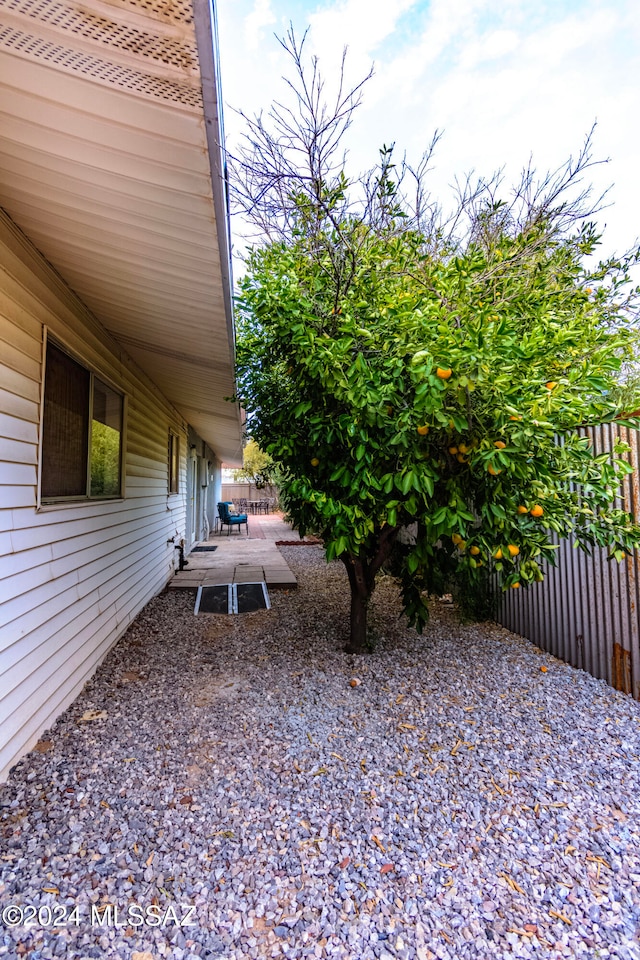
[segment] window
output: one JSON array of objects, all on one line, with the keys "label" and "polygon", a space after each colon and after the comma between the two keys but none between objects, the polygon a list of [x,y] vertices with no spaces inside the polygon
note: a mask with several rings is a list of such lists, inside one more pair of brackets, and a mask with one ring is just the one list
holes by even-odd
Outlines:
[{"label": "window", "polygon": [[42,446],[41,497],[45,500],[121,497],[122,433],[124,398],[54,343],[47,341]]},{"label": "window", "polygon": [[174,432],[169,432],[168,453],[168,492],[171,494],[177,494],[179,490],[180,447],[179,437]]}]

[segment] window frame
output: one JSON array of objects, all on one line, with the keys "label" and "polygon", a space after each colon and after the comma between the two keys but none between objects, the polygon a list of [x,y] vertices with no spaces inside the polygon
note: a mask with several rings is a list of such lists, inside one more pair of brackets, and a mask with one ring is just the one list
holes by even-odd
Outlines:
[{"label": "window frame", "polygon": [[[121,501],[125,499],[125,460],[128,401],[127,394],[108,376],[81,356],[62,339],[52,334],[45,327],[42,348],[42,370],[39,427],[37,509],[53,507],[75,506],[85,504]],[[86,417],[87,454],[85,468],[85,494],[42,496],[42,482],[44,438],[44,426],[46,393],[47,354],[49,344],[58,349],[89,374],[89,393]],[[93,421],[94,387],[96,379],[120,397],[122,402],[119,459],[119,492],[111,495],[91,495],[91,450]]]}]

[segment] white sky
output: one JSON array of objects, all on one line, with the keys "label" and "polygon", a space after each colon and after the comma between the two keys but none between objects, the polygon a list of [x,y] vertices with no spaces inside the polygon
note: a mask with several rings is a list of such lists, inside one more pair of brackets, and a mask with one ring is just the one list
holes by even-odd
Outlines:
[{"label": "white sky", "polygon": [[353,175],[376,164],[379,146],[396,141],[396,155],[418,160],[436,128],[443,131],[430,182],[432,191],[445,206],[451,182],[471,171],[487,176],[505,165],[506,185],[516,180],[531,154],[539,171],[557,167],[578,151],[595,121],[594,156],[611,162],[591,170],[591,180],[599,193],[611,184],[610,207],[599,214],[598,223],[605,229],[602,253],[623,252],[640,237],[640,190],[638,186],[640,143],[640,2],[634,0],[455,0],[217,0],[224,110],[228,146],[232,152],[241,130],[241,121],[233,112],[234,106],[251,115],[286,97],[282,75],[291,71],[273,33],[283,36],[291,20],[299,37],[310,26],[309,45],[327,79],[332,76],[346,44],[350,78],[358,81],[374,63],[376,75],[365,85],[363,101],[349,135],[350,168]]}]

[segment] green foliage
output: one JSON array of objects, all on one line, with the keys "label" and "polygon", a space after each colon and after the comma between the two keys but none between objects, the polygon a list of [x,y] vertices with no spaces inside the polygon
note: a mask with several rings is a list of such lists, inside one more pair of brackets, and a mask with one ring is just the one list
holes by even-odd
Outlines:
[{"label": "green foliage", "polygon": [[256,203],[275,238],[250,253],[239,299],[238,396],[247,411],[249,432],[278,466],[282,501],[298,529],[321,534],[328,558],[344,560],[352,589],[352,638],[355,597],[365,609],[379,567],[388,557],[400,528],[417,523],[416,543],[401,553],[400,574],[403,604],[410,623],[421,629],[427,617],[425,596],[451,576],[468,596],[492,570],[500,574],[504,589],[541,580],[541,561],[555,562],[552,534],[574,534],[583,549],[606,545],[617,558],[640,542],[640,528],[622,511],[612,507],[622,479],[630,470],[623,445],[596,457],[581,428],[614,420],[623,409],[617,384],[621,369],[634,358],[638,339],[632,323],[638,292],[630,286],[630,271],[638,255],[589,266],[600,238],[579,204],[564,198],[590,163],[587,146],[576,163],[536,185],[528,172],[509,205],[495,198],[495,180],[462,197],[450,227],[421,200],[407,202],[388,147],[383,148],[378,172],[352,184],[341,167],[322,166],[318,143],[331,126],[320,110],[300,134],[300,150],[308,149],[310,176],[299,175],[281,159],[279,139],[267,137],[262,123],[253,127],[265,143],[259,157],[277,157],[274,168],[252,167]]},{"label": "green foliage", "polygon": [[91,436],[91,496],[117,496],[120,491],[120,451],[121,435],[119,431],[95,419],[92,421]]},{"label": "green foliage", "polygon": [[274,466],[272,458],[262,451],[254,439],[250,438],[245,445],[243,453],[243,469],[234,471],[234,480],[239,481],[248,480],[256,484],[259,488],[272,481],[274,472]]},{"label": "green foliage", "polygon": [[[420,522],[419,542],[405,557],[402,592],[409,619],[419,627],[426,617],[422,593],[425,571],[440,562],[443,544],[456,534],[467,544],[455,561],[460,574],[471,579],[500,547],[506,559],[494,562],[506,586],[538,580],[540,559],[554,560],[549,534],[574,532],[582,546],[603,545],[626,552],[638,542],[638,527],[612,505],[620,480],[630,469],[621,448],[595,458],[580,427],[612,420],[621,412],[612,392],[622,363],[633,353],[634,334],[614,306],[604,281],[598,285],[580,263],[583,248],[592,249],[586,228],[573,236],[540,245],[535,226],[514,235],[502,235],[488,247],[474,242],[433,258],[420,234],[369,231],[362,238],[350,286],[339,301],[322,257],[313,256],[304,237],[253,251],[242,287],[239,362],[239,381],[253,436],[281,467],[286,507],[301,530],[319,530],[329,557],[375,555],[382,529]],[[542,518],[516,512],[520,504],[544,508]],[[520,547],[516,559],[508,556],[507,544]],[[438,376],[437,369],[452,371],[448,380]]]}]

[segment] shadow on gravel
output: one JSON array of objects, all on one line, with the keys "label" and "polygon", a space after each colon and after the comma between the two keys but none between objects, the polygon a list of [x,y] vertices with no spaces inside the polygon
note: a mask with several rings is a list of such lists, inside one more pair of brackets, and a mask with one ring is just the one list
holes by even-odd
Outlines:
[{"label": "shadow on gravel", "polygon": [[191,592],[165,592],[145,608],[77,699],[0,789],[2,808],[1,902],[5,909],[0,956],[154,958],[388,958],[593,957],[637,958],[640,911],[640,705],[493,624],[460,626],[451,607],[437,606],[423,638],[402,624],[394,584],[384,579],[375,594],[373,621],[381,642],[373,655],[356,657],[343,654],[349,593],[342,565],[325,563],[320,548],[282,548],[300,583],[297,592],[272,592],[272,609],[238,617],[194,617]]}]

